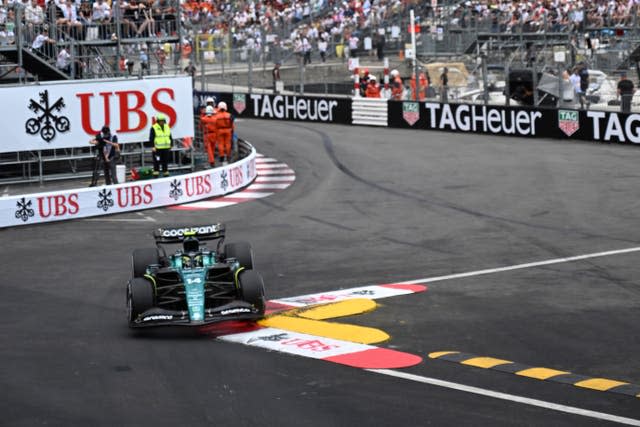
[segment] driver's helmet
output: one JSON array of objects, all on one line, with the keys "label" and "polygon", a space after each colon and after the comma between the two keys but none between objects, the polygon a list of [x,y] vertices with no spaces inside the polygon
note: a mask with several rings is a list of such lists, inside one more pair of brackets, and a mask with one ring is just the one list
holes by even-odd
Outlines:
[{"label": "driver's helmet", "polygon": [[196,252],[198,252],[199,248],[199,242],[196,237],[189,236],[184,238],[183,243],[183,249],[185,253]]},{"label": "driver's helmet", "polygon": [[185,254],[181,256],[182,264],[182,268],[184,268],[188,269],[192,268],[192,261],[190,256],[186,254]]},{"label": "driver's helmet", "polygon": [[199,268],[203,267],[204,263],[203,262],[203,256],[200,254],[198,254],[194,256],[192,260],[192,264],[193,268]]}]

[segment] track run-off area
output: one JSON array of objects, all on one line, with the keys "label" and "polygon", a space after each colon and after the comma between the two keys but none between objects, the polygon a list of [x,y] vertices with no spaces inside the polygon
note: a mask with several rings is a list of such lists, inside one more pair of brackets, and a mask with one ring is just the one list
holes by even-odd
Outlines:
[{"label": "track run-off area", "polygon": [[[640,341],[635,339],[640,321],[640,171],[640,151],[631,146],[254,120],[238,122],[239,135],[251,142],[268,162],[283,165],[282,187],[263,197],[241,196],[178,209],[171,208],[0,230],[3,264],[0,299],[2,424],[12,426],[55,425],[271,425],[275,426],[432,425],[640,425]],[[238,329],[166,328],[140,332],[128,330],[125,314],[125,293],[133,249],[154,245],[151,233],[156,227],[225,222],[228,242],[249,241],[253,245],[257,269],[263,274],[272,313],[257,325]]]}]

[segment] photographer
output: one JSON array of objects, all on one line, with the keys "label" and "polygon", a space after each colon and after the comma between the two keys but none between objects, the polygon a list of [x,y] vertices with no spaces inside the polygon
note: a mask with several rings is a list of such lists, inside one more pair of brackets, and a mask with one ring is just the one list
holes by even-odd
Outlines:
[{"label": "photographer", "polygon": [[104,126],[101,131],[89,143],[96,146],[96,156],[94,160],[94,168],[90,187],[96,186],[99,176],[101,167],[103,169],[106,185],[117,184],[116,169],[117,161],[119,157],[120,149],[116,135],[112,135],[108,126]]}]

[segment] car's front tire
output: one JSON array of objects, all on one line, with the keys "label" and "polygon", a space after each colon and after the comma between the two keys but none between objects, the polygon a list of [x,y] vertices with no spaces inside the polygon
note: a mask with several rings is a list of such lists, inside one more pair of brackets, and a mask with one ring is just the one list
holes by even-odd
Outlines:
[{"label": "car's front tire", "polygon": [[254,260],[253,251],[251,245],[247,242],[238,242],[234,243],[229,243],[225,245],[224,250],[224,254],[225,258],[235,258],[240,264],[243,267],[247,270],[253,269],[254,264]]},{"label": "car's front tire", "polygon": [[134,277],[130,281],[127,287],[127,312],[129,323],[133,322],[141,314],[155,305],[155,290],[152,283],[148,279]]},{"label": "car's front tire", "polygon": [[152,264],[159,264],[160,262],[159,254],[157,248],[145,248],[141,249],[136,249],[133,251],[132,260],[133,277],[136,278],[143,277],[146,273],[147,267]]},{"label": "car's front tire", "polygon": [[239,284],[243,300],[253,305],[258,310],[260,315],[264,315],[266,302],[265,299],[264,284],[262,276],[257,272],[253,270],[243,270],[238,277]]}]

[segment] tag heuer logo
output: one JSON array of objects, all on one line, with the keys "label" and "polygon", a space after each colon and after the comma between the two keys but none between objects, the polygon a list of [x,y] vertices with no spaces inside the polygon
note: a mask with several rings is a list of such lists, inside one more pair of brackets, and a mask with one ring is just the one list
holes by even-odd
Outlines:
[{"label": "tag heuer logo", "polygon": [[233,106],[235,110],[238,114],[242,114],[246,107],[245,96],[244,94],[233,94]]},{"label": "tag heuer logo", "polygon": [[416,102],[403,102],[403,116],[404,120],[412,126],[418,121],[420,117],[419,108],[419,104]]},{"label": "tag heuer logo", "polygon": [[569,110],[558,110],[558,119],[559,127],[567,136],[571,136],[580,128],[579,121],[579,116],[577,111]]}]

